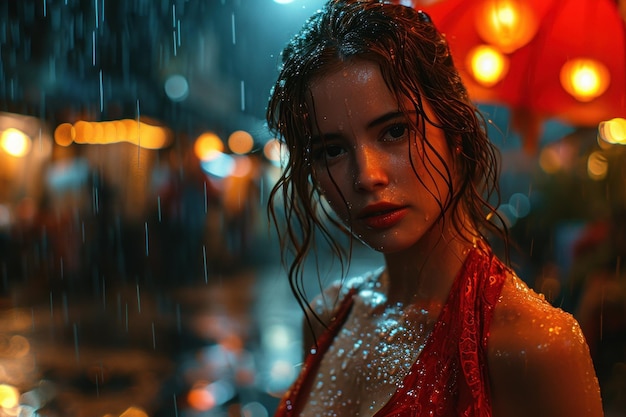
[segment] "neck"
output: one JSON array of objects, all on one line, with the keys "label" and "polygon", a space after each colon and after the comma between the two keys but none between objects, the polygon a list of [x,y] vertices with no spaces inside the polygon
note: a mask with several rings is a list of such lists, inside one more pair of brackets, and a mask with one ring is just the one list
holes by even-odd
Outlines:
[{"label": "neck", "polygon": [[419,243],[405,251],[385,255],[385,260],[387,272],[387,295],[389,303],[416,304],[424,304],[428,305],[445,303],[450,289],[466,258],[469,251],[473,246],[473,241],[471,237],[469,239],[450,232],[451,233],[441,233],[434,239],[422,239]]}]

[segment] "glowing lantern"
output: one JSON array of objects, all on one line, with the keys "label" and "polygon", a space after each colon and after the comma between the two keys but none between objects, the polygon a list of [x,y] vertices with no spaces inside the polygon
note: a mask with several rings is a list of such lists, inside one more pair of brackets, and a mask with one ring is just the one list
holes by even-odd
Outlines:
[{"label": "glowing lantern", "polygon": [[538,28],[538,24],[537,20],[529,6],[525,2],[513,0],[485,0],[481,6],[477,9],[475,26],[481,38],[486,42],[499,48],[502,52],[510,53],[525,45],[533,38],[536,33]]},{"label": "glowing lantern", "polygon": [[487,87],[491,87],[504,78],[508,70],[508,59],[493,47],[485,45],[480,45],[469,52],[468,57],[469,64],[468,65],[473,76],[479,83]]},{"label": "glowing lantern", "polygon": [[566,62],[561,69],[560,74],[560,80],[563,87],[568,93],[581,102],[588,102],[601,95],[607,90],[610,82],[610,75],[606,66],[598,61],[591,59],[574,59]]}]

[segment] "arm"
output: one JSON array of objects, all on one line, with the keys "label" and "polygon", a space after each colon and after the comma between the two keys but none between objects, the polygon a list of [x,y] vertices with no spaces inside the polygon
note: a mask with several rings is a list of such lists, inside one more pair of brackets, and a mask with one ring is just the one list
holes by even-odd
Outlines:
[{"label": "arm", "polygon": [[492,395],[493,417],[515,417],[519,416],[546,417],[560,416],[577,417],[599,417],[603,415],[600,392],[589,350],[578,324],[571,315],[550,305],[531,291],[512,285],[505,285],[501,300],[497,307],[491,329],[488,353]]}]

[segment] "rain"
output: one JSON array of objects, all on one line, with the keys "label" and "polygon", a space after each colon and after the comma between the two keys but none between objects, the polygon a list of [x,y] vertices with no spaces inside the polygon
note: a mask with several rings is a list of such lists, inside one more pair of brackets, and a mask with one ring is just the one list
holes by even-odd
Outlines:
[{"label": "rain", "polygon": [[[280,172],[280,152],[264,121],[266,104],[278,70],[281,48],[323,2],[319,0],[276,1],[272,0],[20,0],[0,3],[0,322],[0,415],[53,417],[228,416],[264,417],[273,414],[281,395],[294,380],[302,364],[302,312],[292,295],[279,254],[278,240],[266,213],[268,195]],[[511,261],[528,285],[581,320],[594,354],[606,407],[615,416],[626,416],[626,283],[621,255],[626,244],[626,177],[623,146],[602,143],[598,126],[583,126],[555,117],[544,120],[534,153],[525,148],[524,136],[513,128],[514,110],[501,103],[480,103],[489,121],[490,135],[502,153],[500,212],[516,243]],[[382,266],[382,257],[355,240],[348,275],[359,276]],[[312,264],[306,294],[311,297],[323,287],[339,277],[344,267],[335,263]],[[7,138],[26,141],[23,150],[10,148]],[[315,257],[322,260],[331,249],[321,245]]]}]

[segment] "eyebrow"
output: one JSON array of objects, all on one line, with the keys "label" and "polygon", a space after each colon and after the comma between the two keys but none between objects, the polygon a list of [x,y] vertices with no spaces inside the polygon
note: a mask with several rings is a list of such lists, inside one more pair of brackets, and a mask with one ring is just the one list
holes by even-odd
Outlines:
[{"label": "eyebrow", "polygon": [[[371,129],[386,123],[393,120],[404,118],[407,116],[407,113],[399,110],[395,110],[384,114],[380,116],[369,122],[366,126],[367,129]],[[332,132],[319,135],[313,135],[311,138],[311,143],[316,144],[320,142],[324,139],[324,141],[340,138],[342,135],[339,133]],[[413,111],[409,111],[408,114],[416,114],[417,112]]]},{"label": "eyebrow", "polygon": [[397,110],[399,111],[394,111],[384,114],[381,116],[373,120],[367,124],[367,128],[369,129],[385,123],[391,120],[394,120],[399,118],[403,118],[405,117],[405,113],[401,111]]}]

